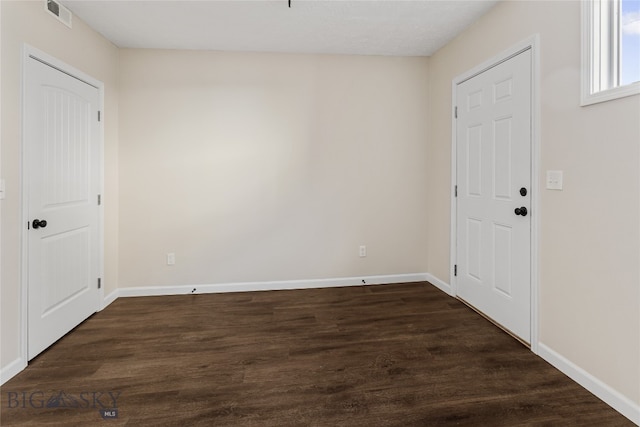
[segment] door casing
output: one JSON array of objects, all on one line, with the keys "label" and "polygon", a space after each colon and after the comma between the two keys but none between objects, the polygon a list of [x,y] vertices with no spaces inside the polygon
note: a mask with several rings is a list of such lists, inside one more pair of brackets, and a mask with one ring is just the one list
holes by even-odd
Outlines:
[{"label": "door casing", "polygon": [[[25,43],[23,46],[22,63],[21,100],[21,124],[22,128],[21,145],[21,174],[20,193],[22,198],[21,227],[20,235],[21,247],[20,263],[21,279],[20,306],[21,310],[20,323],[20,332],[21,342],[20,355],[23,367],[27,367],[28,355],[28,263],[28,224],[30,220],[28,216],[28,194],[30,173],[27,152],[27,143],[25,139],[26,113],[25,93],[27,84],[25,71],[27,62],[30,58],[34,58],[62,72],[97,88],[99,92],[99,111],[104,112],[104,84],[100,81],[44,52]],[[104,197],[102,195],[102,202],[98,207],[98,273],[102,280],[102,285],[99,290],[100,296],[100,301],[99,311],[104,307],[104,291],[105,285],[104,270]],[[98,125],[98,167],[99,193],[104,196],[104,113]]]},{"label": "door casing", "polygon": [[539,177],[540,149],[539,114],[540,110],[539,95],[539,65],[540,61],[539,46],[539,35],[535,34],[466,72],[452,79],[452,115],[451,190],[450,269],[451,294],[457,297],[457,278],[454,273],[454,268],[457,263],[457,206],[455,194],[455,189],[457,177],[457,126],[454,118],[457,95],[457,85],[505,61],[526,50],[531,49],[532,56],[531,85],[531,172],[531,305],[531,339],[530,348],[536,355],[538,351],[538,332],[539,328],[538,295],[538,260],[540,211],[539,206],[540,194]]}]

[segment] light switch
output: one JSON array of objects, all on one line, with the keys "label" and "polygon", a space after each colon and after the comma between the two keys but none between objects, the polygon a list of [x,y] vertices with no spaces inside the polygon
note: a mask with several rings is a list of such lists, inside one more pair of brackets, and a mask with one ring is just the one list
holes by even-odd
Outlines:
[{"label": "light switch", "polygon": [[546,188],[552,190],[563,190],[563,171],[552,170],[548,170],[546,174]]}]

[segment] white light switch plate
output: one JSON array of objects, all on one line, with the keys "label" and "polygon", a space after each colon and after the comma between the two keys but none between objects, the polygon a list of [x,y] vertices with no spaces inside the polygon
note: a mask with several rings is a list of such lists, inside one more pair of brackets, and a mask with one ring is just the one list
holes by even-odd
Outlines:
[{"label": "white light switch plate", "polygon": [[546,188],[552,190],[563,190],[563,171],[552,170],[548,170],[546,174]]}]

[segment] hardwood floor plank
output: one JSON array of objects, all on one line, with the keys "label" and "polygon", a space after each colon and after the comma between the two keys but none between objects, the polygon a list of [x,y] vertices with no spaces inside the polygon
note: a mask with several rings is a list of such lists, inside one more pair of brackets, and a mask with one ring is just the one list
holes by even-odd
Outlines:
[{"label": "hardwood floor plank", "polygon": [[[472,310],[425,282],[375,286],[245,293],[123,298],[91,317],[30,363],[28,368],[1,387],[0,425],[14,426],[34,425],[193,426],[505,426],[533,425],[572,426],[628,426],[632,423]],[[103,420],[99,410],[118,409],[117,418]],[[59,406],[46,407],[49,400]]]}]

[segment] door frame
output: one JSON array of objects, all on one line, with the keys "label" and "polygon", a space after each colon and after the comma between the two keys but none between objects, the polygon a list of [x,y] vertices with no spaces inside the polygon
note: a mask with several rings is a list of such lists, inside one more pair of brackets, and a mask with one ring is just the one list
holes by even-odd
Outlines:
[{"label": "door frame", "polygon": [[457,278],[454,273],[454,268],[457,263],[457,200],[455,196],[455,189],[457,178],[457,128],[454,116],[458,84],[470,79],[527,50],[531,50],[531,186],[531,275],[530,279],[531,287],[531,326],[530,349],[537,355],[539,351],[539,311],[538,307],[539,299],[539,254],[540,192],[539,180],[540,174],[540,106],[539,85],[540,69],[540,34],[535,34],[511,47],[468,71],[459,75],[452,80],[452,107],[451,182],[450,255],[450,272],[451,294],[457,297]]},{"label": "door frame", "polygon": [[[46,64],[59,71],[77,79],[98,89],[98,109],[104,113],[104,83],[52,56],[24,42],[22,52],[21,101],[21,174],[20,188],[22,225],[20,231],[21,250],[20,257],[20,307],[21,311],[20,320],[20,356],[25,368],[28,364],[28,266],[28,231],[27,227],[30,220],[28,213],[30,174],[27,151],[26,131],[26,96],[27,84],[26,75],[27,63],[32,58]],[[98,187],[102,200],[98,208],[98,274],[102,281],[99,291],[100,303],[96,310],[104,309],[104,290],[105,286],[104,273],[104,137],[104,119],[102,118],[98,124]]]}]

